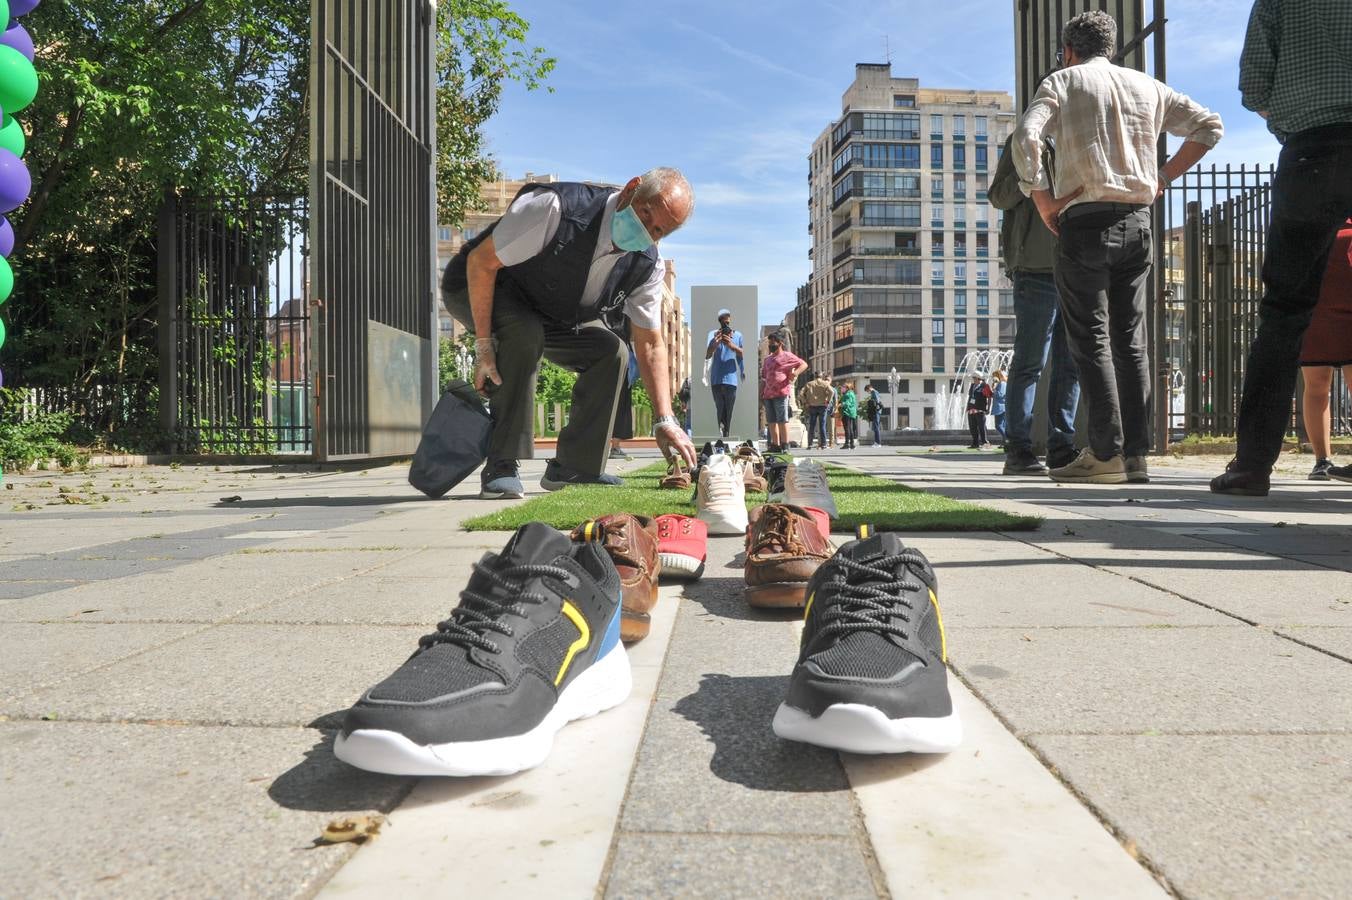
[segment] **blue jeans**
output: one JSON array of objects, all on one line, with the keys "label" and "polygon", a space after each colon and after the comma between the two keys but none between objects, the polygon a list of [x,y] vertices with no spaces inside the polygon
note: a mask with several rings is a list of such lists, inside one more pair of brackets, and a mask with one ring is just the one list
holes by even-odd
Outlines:
[{"label": "blue jeans", "polygon": [[1016,334],[1007,387],[1006,435],[1009,452],[1022,451],[1031,452],[1032,442],[1030,437],[1037,386],[1043,369],[1050,355],[1051,371],[1046,400],[1048,419],[1048,454],[1073,448],[1075,432],[1074,422],[1080,394],[1077,369],[1070,355],[1063,324],[1058,314],[1058,297],[1052,274],[1015,271],[1013,275]]},{"label": "blue jeans", "polygon": [[1352,162],[1352,124],[1315,128],[1289,136],[1281,152],[1271,191],[1272,207],[1262,271],[1265,292],[1259,308],[1258,329],[1249,353],[1237,426],[1237,461],[1241,469],[1268,473],[1281,450],[1283,437],[1289,425],[1301,344],[1319,295],[1329,252],[1340,226],[1352,213],[1352,182],[1347,175]]},{"label": "blue jeans", "polygon": [[875,444],[881,444],[881,412],[876,412],[871,419],[871,424],[873,432],[873,439]]},{"label": "blue jeans", "polygon": [[810,448],[815,435],[820,447],[826,447],[826,406],[809,406],[809,422],[807,432],[807,443]]}]

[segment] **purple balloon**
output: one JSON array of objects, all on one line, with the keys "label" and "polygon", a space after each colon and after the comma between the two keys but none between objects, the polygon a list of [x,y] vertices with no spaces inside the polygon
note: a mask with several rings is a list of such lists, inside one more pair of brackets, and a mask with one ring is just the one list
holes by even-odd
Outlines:
[{"label": "purple balloon", "polygon": [[32,63],[35,55],[34,45],[31,37],[22,24],[15,22],[8,27],[0,36],[0,44],[6,45],[18,51]]},{"label": "purple balloon", "polygon": [[9,6],[11,17],[16,17],[24,15],[30,12],[39,5],[40,0],[10,0]]},{"label": "purple balloon", "polygon": [[26,166],[22,160],[10,151],[0,148],[0,213],[8,213],[24,203],[32,189],[31,178]]},{"label": "purple balloon", "polygon": [[15,244],[15,236],[13,228],[7,217],[0,216],[0,256],[7,258],[12,254]]}]

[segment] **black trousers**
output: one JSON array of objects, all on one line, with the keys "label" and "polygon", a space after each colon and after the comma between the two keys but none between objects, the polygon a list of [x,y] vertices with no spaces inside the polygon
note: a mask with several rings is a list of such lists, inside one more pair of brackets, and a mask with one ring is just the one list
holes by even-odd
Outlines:
[{"label": "black trousers", "polygon": [[1239,468],[1268,473],[1278,456],[1290,418],[1301,344],[1319,295],[1330,249],[1341,224],[1352,215],[1352,123],[1311,129],[1291,136],[1282,149],[1271,190],[1272,208],[1262,272],[1265,290],[1259,309],[1259,326],[1248,356],[1237,427],[1237,457]]},{"label": "black trousers", "polygon": [[979,447],[987,443],[986,412],[969,412],[968,416],[969,430],[973,445]]},{"label": "black trousers", "polygon": [[1082,395],[1087,404],[1088,442],[1096,456],[1106,460],[1118,455],[1143,456],[1151,449],[1150,378],[1145,313],[1152,258],[1151,222],[1149,208],[1132,208],[1117,204],[1083,204],[1061,220],[1055,271],[1060,311],[1065,323],[1068,347],[1079,371]]},{"label": "black trousers", "polygon": [[[488,461],[533,459],[535,393],[540,359],[544,358],[578,374],[572,398],[569,421],[559,434],[555,456],[558,462],[582,473],[597,474],[604,471],[608,458],[618,396],[627,374],[629,351],[623,341],[600,321],[586,322],[575,328],[546,318],[513,291],[500,286],[494,297],[492,333],[497,342],[496,363],[503,382],[489,402],[494,421]],[[467,290],[444,293],[443,300],[451,315],[472,331],[473,325]]]},{"label": "black trousers", "polygon": [[841,416],[844,429],[845,447],[850,448],[855,447],[857,436],[857,418],[845,416]]},{"label": "black trousers", "polygon": [[715,405],[717,421],[721,436],[725,438],[729,435],[738,386],[727,384],[712,384],[711,389]]}]

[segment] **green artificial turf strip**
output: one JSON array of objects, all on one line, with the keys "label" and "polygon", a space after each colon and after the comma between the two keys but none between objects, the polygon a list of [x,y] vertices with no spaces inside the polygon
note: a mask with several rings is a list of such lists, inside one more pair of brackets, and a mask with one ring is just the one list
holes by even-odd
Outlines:
[{"label": "green artificial turf strip", "polygon": [[[1018,516],[907,487],[897,482],[838,467],[827,466],[829,483],[840,514],[833,522],[833,532],[852,532],[858,524],[868,524],[879,530],[902,531],[1010,531],[1035,530],[1043,520],[1037,516]],[[656,463],[624,476],[624,486],[574,486],[465,521],[463,526],[467,531],[514,530],[527,522],[540,521],[561,529],[572,529],[585,520],[620,511],[650,516],[674,513],[693,515],[692,490],[661,489],[658,484],[666,471],[664,464]],[[766,502],[764,494],[747,493],[748,508]]]}]

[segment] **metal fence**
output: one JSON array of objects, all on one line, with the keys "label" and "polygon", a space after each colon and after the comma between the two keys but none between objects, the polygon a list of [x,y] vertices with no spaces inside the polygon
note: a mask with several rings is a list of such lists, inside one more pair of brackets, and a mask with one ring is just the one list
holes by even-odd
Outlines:
[{"label": "metal fence", "polygon": [[[1169,435],[1234,435],[1248,350],[1256,331],[1263,286],[1261,274],[1270,215],[1273,166],[1219,166],[1196,167],[1168,187],[1159,207],[1163,227],[1157,245],[1155,318],[1157,322],[1156,359],[1160,375],[1156,401],[1159,422],[1167,422]],[[1347,434],[1350,426],[1347,388],[1339,372],[1335,377],[1331,414],[1334,434]],[[1299,402],[1294,403],[1296,430],[1304,431]]]},{"label": "metal fence", "polygon": [[218,454],[309,454],[312,450],[309,321],[308,207],[305,198],[170,196],[161,211],[159,256],[161,422],[175,452]]}]

